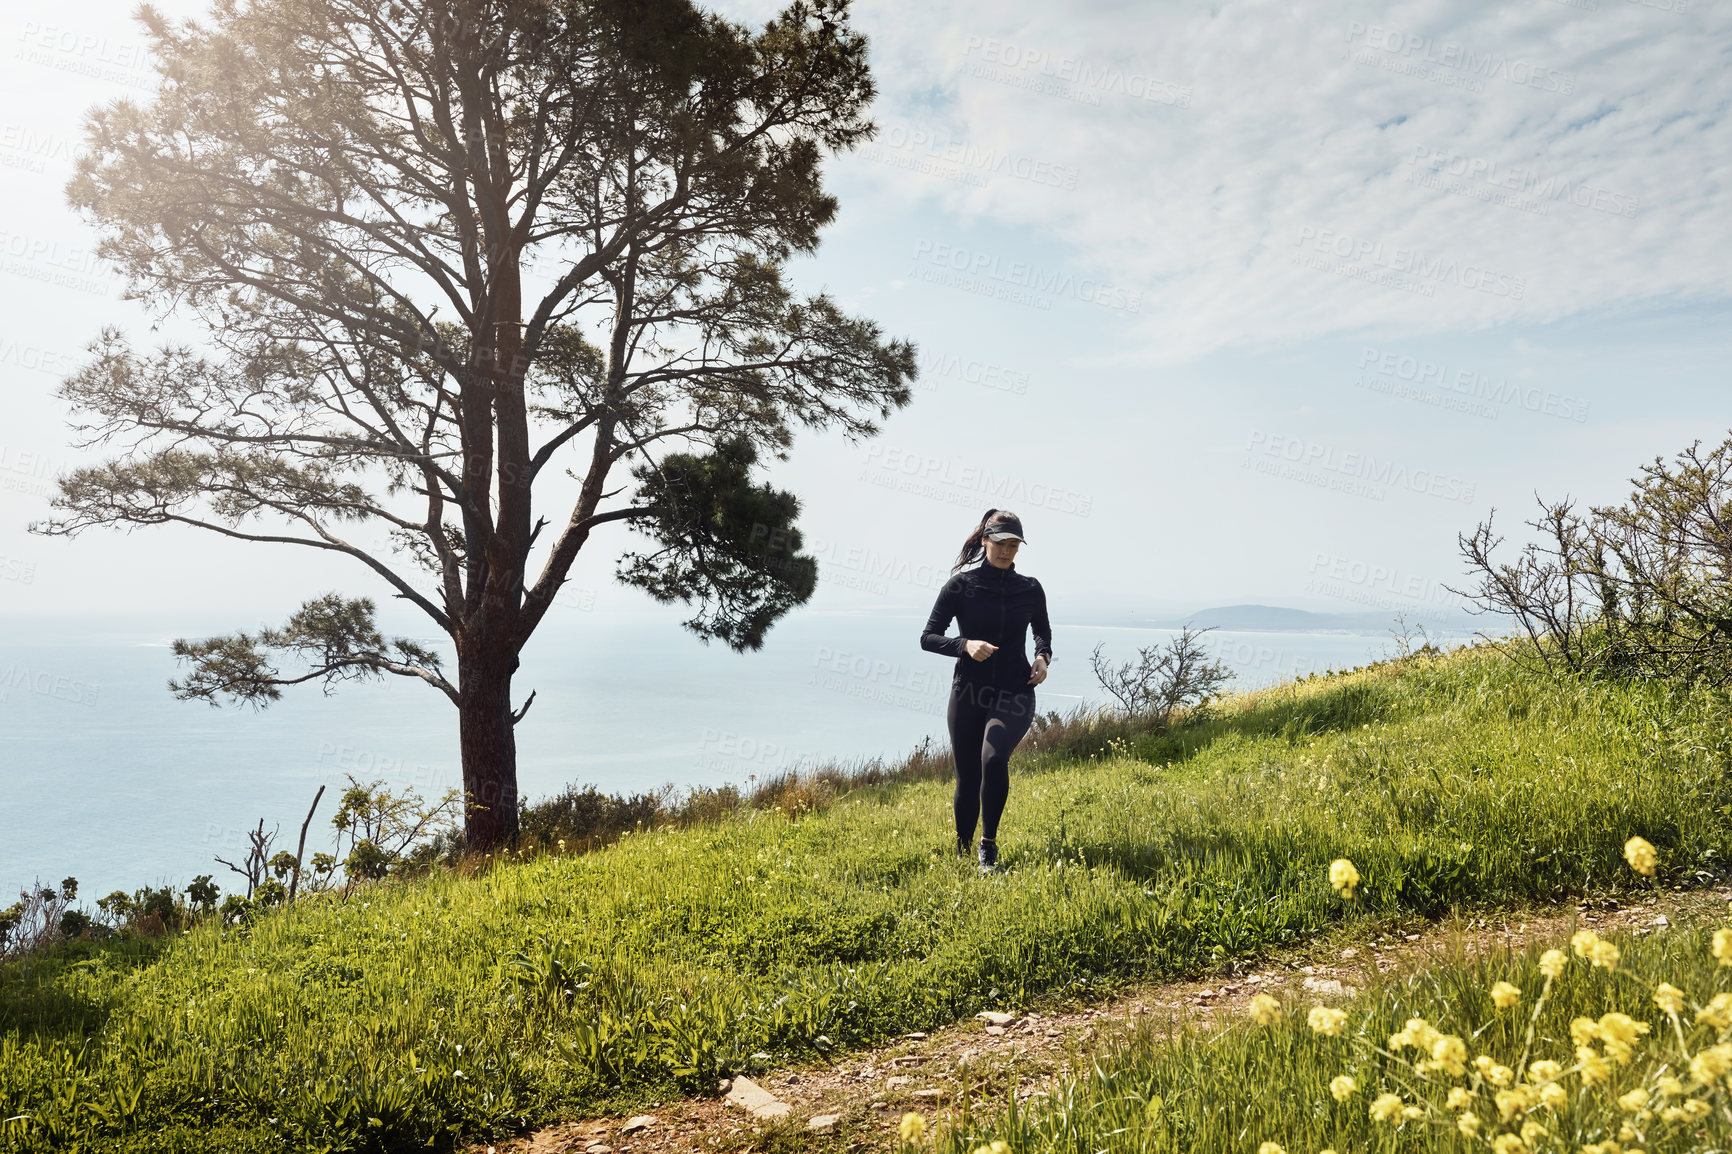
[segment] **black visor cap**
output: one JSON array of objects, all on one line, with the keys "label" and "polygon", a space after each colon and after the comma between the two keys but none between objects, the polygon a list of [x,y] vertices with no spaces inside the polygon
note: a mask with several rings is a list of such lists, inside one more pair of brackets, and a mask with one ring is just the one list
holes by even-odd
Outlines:
[{"label": "black visor cap", "polygon": [[998,542],[1013,538],[1026,544],[1026,539],[1023,534],[1023,529],[1019,519],[1011,517],[996,522],[988,526],[984,535],[986,540]]}]

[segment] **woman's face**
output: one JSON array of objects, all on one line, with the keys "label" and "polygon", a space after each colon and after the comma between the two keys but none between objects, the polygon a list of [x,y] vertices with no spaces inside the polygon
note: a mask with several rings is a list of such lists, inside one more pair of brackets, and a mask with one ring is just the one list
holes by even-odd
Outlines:
[{"label": "woman's face", "polygon": [[996,567],[1003,568],[1007,567],[1014,561],[1021,542],[1014,539],[1009,539],[1004,541],[994,541],[988,540],[984,542],[987,561]]}]

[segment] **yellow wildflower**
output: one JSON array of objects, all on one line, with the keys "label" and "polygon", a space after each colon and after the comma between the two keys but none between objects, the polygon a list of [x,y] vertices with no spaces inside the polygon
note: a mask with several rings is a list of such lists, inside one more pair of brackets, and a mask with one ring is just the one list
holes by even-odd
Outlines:
[{"label": "yellow wildflower", "polygon": [[1345,1101],[1357,1091],[1357,1084],[1355,1079],[1348,1075],[1338,1075],[1329,1082],[1329,1090],[1336,1101]]},{"label": "yellow wildflower", "polygon": [[1561,976],[1567,964],[1567,957],[1561,950],[1553,949],[1548,949],[1541,956],[1538,967],[1543,975],[1554,979]]},{"label": "yellow wildflower", "polygon": [[1610,1080],[1611,1074],[1610,1065],[1590,1047],[1577,1047],[1578,1065],[1584,1084],[1591,1085],[1604,1083]]},{"label": "yellow wildflower", "polygon": [[1494,1097],[1502,1121],[1508,1122],[1525,1108],[1525,1096],[1515,1089],[1501,1089],[1495,1093]]},{"label": "yellow wildflower", "polygon": [[1690,1068],[1692,1076],[1699,1085],[1710,1086],[1732,1069],[1732,1044],[1722,1044],[1701,1049],[1690,1061]]},{"label": "yellow wildflower", "polygon": [[1521,1154],[1526,1148],[1522,1139],[1516,1134],[1507,1133],[1497,1135],[1492,1141],[1492,1150],[1497,1154]]},{"label": "yellow wildflower", "polygon": [[1653,998],[1655,1004],[1669,1014],[1675,1014],[1681,1011],[1684,1005],[1684,995],[1682,991],[1668,983],[1663,982],[1656,988]]},{"label": "yellow wildflower", "polygon": [[1569,1097],[1567,1092],[1562,1085],[1556,1082],[1549,1082],[1539,1088],[1539,1096],[1542,1103],[1556,1111],[1563,1111],[1568,1105]]},{"label": "yellow wildflower", "polygon": [[1732,1026],[1732,994],[1722,993],[1715,995],[1706,1006],[1701,1009],[1696,1018],[1697,1022],[1722,1030]]},{"label": "yellow wildflower", "polygon": [[1369,1108],[1369,1115],[1374,1121],[1385,1122],[1392,1122],[1399,1116],[1403,1104],[1399,1096],[1392,1093],[1384,1093],[1376,1098]]},{"label": "yellow wildflower", "polygon": [[1598,1022],[1600,1036],[1606,1056],[1612,1061],[1620,1064],[1628,1060],[1638,1037],[1649,1032],[1648,1023],[1635,1021],[1625,1014],[1613,1011],[1603,1015]]},{"label": "yellow wildflower", "polygon": [[1656,1089],[1662,1097],[1677,1097],[1683,1095],[1684,1091],[1683,1083],[1677,1078],[1669,1075],[1660,1077],[1656,1081]]},{"label": "yellow wildflower", "polygon": [[1439,1032],[1423,1018],[1409,1018],[1404,1029],[1413,1043],[1428,1052],[1440,1036]]},{"label": "yellow wildflower", "polygon": [[1446,1102],[1446,1108],[1456,1112],[1467,1108],[1475,1101],[1475,1094],[1463,1087],[1454,1087],[1449,1092]]},{"label": "yellow wildflower", "polygon": [[1250,999],[1248,1010],[1250,1015],[1258,1025],[1267,1026],[1273,1024],[1279,1016],[1280,1008],[1279,1002],[1268,993],[1258,993]]},{"label": "yellow wildflower", "polygon": [[1609,1139],[1603,1142],[1584,1145],[1580,1154],[1623,1154],[1620,1145],[1615,1141]]},{"label": "yellow wildflower", "polygon": [[1285,1149],[1279,1143],[1272,1141],[1265,1141],[1258,1147],[1258,1154],[1286,1154]]},{"label": "yellow wildflower", "polygon": [[1467,1056],[1465,1044],[1461,1038],[1451,1035],[1446,1035],[1436,1039],[1431,1048],[1432,1067],[1441,1070],[1453,1077],[1461,1077],[1465,1072],[1465,1064]]},{"label": "yellow wildflower", "polygon": [[1463,1134],[1469,1137],[1476,1136],[1480,1126],[1480,1120],[1473,1112],[1464,1112],[1456,1120],[1457,1129]]},{"label": "yellow wildflower", "polygon": [[1583,1047],[1598,1039],[1599,1035],[1599,1025],[1593,1019],[1585,1017],[1577,1017],[1571,1022],[1570,1031],[1573,1044],[1578,1047]]},{"label": "yellow wildflower", "polygon": [[1571,940],[1571,948],[1578,956],[1587,957],[1593,947],[1600,939],[1597,933],[1590,929],[1582,929],[1573,934]]},{"label": "yellow wildflower", "polygon": [[1513,1072],[1509,1067],[1501,1065],[1494,1065],[1485,1075],[1486,1079],[1491,1082],[1494,1086],[1505,1087],[1509,1085],[1513,1079]]},{"label": "yellow wildflower", "polygon": [[1616,968],[1621,956],[1619,948],[1611,942],[1602,939],[1595,942],[1589,953],[1589,959],[1594,966],[1612,970]]},{"label": "yellow wildflower", "polygon": [[1722,967],[1732,965],[1732,929],[1721,928],[1715,930],[1712,939],[1711,951]]},{"label": "yellow wildflower", "polygon": [[1341,1034],[1346,1020],[1346,1013],[1338,1009],[1318,1006],[1311,1009],[1307,1017],[1308,1024],[1313,1032],[1326,1036],[1333,1037]]},{"label": "yellow wildflower", "polygon": [[899,1124],[899,1134],[902,1141],[906,1143],[915,1143],[920,1141],[924,1134],[926,1126],[925,1120],[919,1113],[907,1112],[902,1117]]},{"label": "yellow wildflower", "polygon": [[1536,1147],[1549,1135],[1544,1125],[1536,1120],[1530,1120],[1523,1123],[1520,1134],[1525,1145]]},{"label": "yellow wildflower", "polygon": [[1696,1120],[1706,1117],[1712,1113],[1712,1107],[1706,1102],[1700,1099],[1691,1098],[1682,1103],[1682,1109],[1689,1118]]},{"label": "yellow wildflower", "polygon": [[1407,1120],[1418,1120],[1424,1116],[1424,1110],[1420,1107],[1416,1105],[1407,1105],[1402,1108],[1401,1113],[1402,1117]]},{"label": "yellow wildflower", "polygon": [[1351,860],[1343,858],[1333,861],[1329,868],[1329,880],[1331,885],[1344,900],[1354,898],[1354,891],[1360,880],[1360,875]]},{"label": "yellow wildflower", "polygon": [[1502,1010],[1514,1007],[1520,1003],[1522,996],[1521,989],[1506,981],[1500,980],[1493,985],[1490,991],[1490,996],[1495,1005]]},{"label": "yellow wildflower", "polygon": [[1657,854],[1652,844],[1639,836],[1629,838],[1624,848],[1624,855],[1631,868],[1642,875],[1651,877],[1655,874],[1657,862]]},{"label": "yellow wildflower", "polygon": [[1473,1065],[1479,1072],[1483,1076],[1489,1077],[1489,1074],[1496,1064],[1494,1060],[1487,1055],[1482,1054],[1476,1057],[1473,1061]]},{"label": "yellow wildflower", "polygon": [[1639,1136],[1635,1130],[1628,1124],[1624,1124],[1620,1126],[1618,1133],[1618,1139],[1622,1142],[1628,1142],[1637,1140]]},{"label": "yellow wildflower", "polygon": [[1414,1046],[1429,1054],[1433,1046],[1441,1034],[1424,1019],[1420,1018],[1410,1018],[1402,1031],[1389,1038],[1389,1049],[1399,1050],[1408,1046]]},{"label": "yellow wildflower", "polygon": [[1638,1087],[1618,1097],[1617,1101],[1620,1107],[1627,1112],[1635,1112],[1648,1105],[1649,1095],[1645,1089]]},{"label": "yellow wildflower", "polygon": [[1662,1121],[1668,1124],[1674,1124],[1684,1121],[1687,1116],[1682,1108],[1674,1106],[1667,1106],[1660,1111],[1659,1115]]},{"label": "yellow wildflower", "polygon": [[1542,1059],[1534,1062],[1528,1067],[1528,1079],[1536,1084],[1554,1080],[1562,1075],[1562,1067],[1558,1062],[1548,1059]]}]

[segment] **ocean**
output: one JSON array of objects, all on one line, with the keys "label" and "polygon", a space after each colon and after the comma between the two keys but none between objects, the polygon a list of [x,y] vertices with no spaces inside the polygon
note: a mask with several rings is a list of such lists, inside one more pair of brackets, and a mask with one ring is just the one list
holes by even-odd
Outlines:
[{"label": "ocean", "polygon": [[[276,848],[290,850],[318,785],[329,786],[309,834],[308,853],[331,847],[330,817],[348,776],[432,795],[460,786],[455,709],[434,689],[406,679],[288,688],[280,701],[263,710],[174,700],[165,684],[178,670],[168,644],[174,636],[201,635],[187,622],[75,623],[0,619],[0,904],[25,884],[77,877],[83,904],[114,889],[187,884],[196,874],[213,874],[227,891],[245,883],[213,859],[241,860],[250,828],[281,829]],[[706,646],[679,627],[676,613],[611,616],[569,610],[550,618],[527,651],[516,681],[518,701],[533,688],[538,696],[518,731],[520,790],[533,800],[578,782],[616,793],[751,781],[806,765],[895,763],[927,738],[943,748],[945,700],[953,661],[917,647],[923,616],[911,610],[850,613],[797,612],[773,627],[760,651],[738,655],[717,642]],[[1244,686],[1375,660],[1392,650],[1388,634],[1214,632],[1208,641]],[[1052,674],[1036,692],[1038,709],[1062,713],[1105,697],[1090,669],[1089,652],[1101,642],[1109,659],[1129,661],[1137,647],[1166,641],[1171,629],[1055,624]],[[229,618],[208,630],[251,625]]]}]

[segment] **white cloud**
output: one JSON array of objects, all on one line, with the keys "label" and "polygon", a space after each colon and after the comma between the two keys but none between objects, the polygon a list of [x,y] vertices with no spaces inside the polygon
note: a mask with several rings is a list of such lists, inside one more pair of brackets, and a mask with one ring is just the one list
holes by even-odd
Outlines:
[{"label": "white cloud", "polygon": [[1186,358],[1226,345],[1276,342],[1354,330],[1412,333],[1475,329],[1513,321],[1542,322],[1609,304],[1659,297],[1722,298],[1732,286],[1732,190],[1725,178],[1732,142],[1725,117],[1732,77],[1722,66],[1732,35],[1726,10],[1681,0],[1578,0],[1594,10],[1535,0],[1518,10],[1423,1],[1372,14],[1368,6],[1237,2],[1196,13],[1174,7],[1061,8],[1024,2],[862,9],[873,42],[884,133],[873,152],[847,163],[898,194],[923,199],[959,217],[1037,230],[1069,249],[1072,267],[1144,294],[1137,319],[1144,356]]}]

